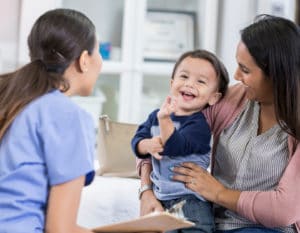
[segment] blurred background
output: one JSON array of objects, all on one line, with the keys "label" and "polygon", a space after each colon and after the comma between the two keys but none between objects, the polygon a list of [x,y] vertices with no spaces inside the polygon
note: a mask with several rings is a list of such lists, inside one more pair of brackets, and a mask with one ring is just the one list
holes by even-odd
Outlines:
[{"label": "blurred background", "polygon": [[0,0],[1,7],[0,20],[0,73],[8,72],[21,66],[29,61],[27,45],[27,37],[32,25],[39,15],[50,9],[63,7],[76,9],[81,11],[91,18],[95,24],[101,52],[104,60],[103,70],[98,80],[92,96],[85,98],[74,96],[73,100],[93,115],[96,126],[99,114],[107,114],[111,119],[131,123],[141,123],[153,109],[158,108],[164,98],[168,93],[171,73],[176,59],[185,51],[198,48],[205,49],[215,53],[224,63],[228,69],[232,83],[234,83],[233,75],[236,67],[235,56],[235,51],[239,38],[239,31],[253,21],[255,16],[262,13],[277,15],[291,19],[299,24],[299,0],[160,0],[19,0]]}]

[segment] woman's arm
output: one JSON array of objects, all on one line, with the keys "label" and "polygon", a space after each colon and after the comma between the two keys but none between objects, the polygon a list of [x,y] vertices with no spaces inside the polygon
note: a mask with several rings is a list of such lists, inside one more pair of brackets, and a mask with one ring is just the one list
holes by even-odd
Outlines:
[{"label": "woman's arm", "polygon": [[85,179],[85,175],[78,178],[68,182],[57,185],[52,186],[50,190],[47,210],[46,217],[45,232],[50,233],[64,233],[68,232],[77,233],[91,233],[93,232],[78,226],[76,222],[77,220],[77,214],[79,206],[81,193]]},{"label": "woman's arm", "polygon": [[253,222],[261,224],[268,227],[274,227],[287,226],[296,223],[299,228],[300,224],[300,203],[298,200],[300,192],[300,169],[300,143],[298,146],[298,153],[295,153],[288,165],[281,179],[280,179],[278,187],[274,190],[264,191],[239,191],[226,188],[209,173],[201,168],[197,165],[192,163],[183,163],[183,167],[175,167],[173,179],[185,183],[187,187],[201,195],[208,200],[223,206],[242,215]]},{"label": "woman's arm", "polygon": [[[152,190],[146,190],[148,191],[144,191],[141,195],[140,204],[140,215],[142,216],[150,213],[156,211],[164,211],[164,210],[161,204],[156,198]],[[140,169],[141,186],[146,185],[152,185],[152,183],[150,179],[150,175],[152,170],[152,166],[151,163],[142,163]]]},{"label": "woman's arm", "polygon": [[272,227],[285,226],[296,223],[300,230],[300,204],[299,200],[300,192],[300,144],[298,143],[296,151],[293,155],[280,180],[278,185],[275,190],[267,191],[257,191],[249,192],[245,191],[241,193],[238,203],[237,209],[238,213],[251,220],[251,221],[258,222],[266,226]]}]

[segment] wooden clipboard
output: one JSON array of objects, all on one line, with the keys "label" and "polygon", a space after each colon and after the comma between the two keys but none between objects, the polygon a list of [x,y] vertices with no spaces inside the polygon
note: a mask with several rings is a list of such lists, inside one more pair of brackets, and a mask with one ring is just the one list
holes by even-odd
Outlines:
[{"label": "wooden clipboard", "polygon": [[111,233],[116,232],[120,233],[124,233],[153,232],[163,232],[181,228],[185,228],[189,227],[194,226],[194,223],[177,217],[169,213],[165,212],[156,212],[158,213],[153,213],[131,220],[113,224],[102,226],[92,229],[92,231],[98,233],[102,232]]}]

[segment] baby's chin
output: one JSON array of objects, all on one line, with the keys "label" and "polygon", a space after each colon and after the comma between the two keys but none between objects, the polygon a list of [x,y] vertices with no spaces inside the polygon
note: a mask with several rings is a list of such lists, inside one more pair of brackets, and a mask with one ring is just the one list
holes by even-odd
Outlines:
[{"label": "baby's chin", "polygon": [[201,111],[201,109],[199,108],[184,108],[182,107],[180,108],[181,107],[177,108],[175,112],[173,113],[177,116],[186,116],[191,115],[197,112]]}]

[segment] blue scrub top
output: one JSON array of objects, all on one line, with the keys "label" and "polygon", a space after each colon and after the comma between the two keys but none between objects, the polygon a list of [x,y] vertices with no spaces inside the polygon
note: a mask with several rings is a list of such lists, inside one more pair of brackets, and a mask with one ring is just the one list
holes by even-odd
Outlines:
[{"label": "blue scrub top", "polygon": [[50,186],[56,185],[62,183],[72,180],[83,175],[87,175],[86,184],[91,182],[94,174],[93,167],[95,139],[93,121],[90,115],[79,107],[57,89],[44,95],[33,101],[28,105],[24,109],[15,119],[0,143],[0,233],[8,232],[23,233],[44,232],[45,218],[45,213],[47,206],[47,200]]}]

